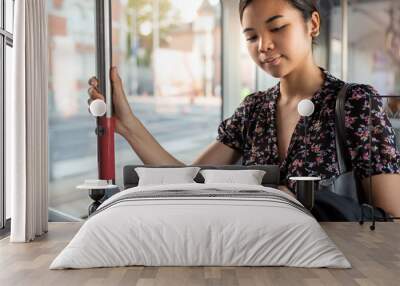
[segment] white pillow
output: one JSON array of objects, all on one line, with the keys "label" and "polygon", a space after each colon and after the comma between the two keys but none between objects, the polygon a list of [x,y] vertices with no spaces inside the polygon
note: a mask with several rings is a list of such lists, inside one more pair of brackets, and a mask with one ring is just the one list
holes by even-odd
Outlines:
[{"label": "white pillow", "polygon": [[154,168],[138,167],[134,169],[138,175],[139,179],[138,186],[158,185],[173,184],[195,183],[194,179],[201,168],[197,167],[188,167],[166,168]]},{"label": "white pillow", "polygon": [[257,185],[261,185],[264,176],[266,172],[262,170],[221,170],[208,169],[200,171],[200,172],[204,178],[206,183],[235,183],[240,184]]}]

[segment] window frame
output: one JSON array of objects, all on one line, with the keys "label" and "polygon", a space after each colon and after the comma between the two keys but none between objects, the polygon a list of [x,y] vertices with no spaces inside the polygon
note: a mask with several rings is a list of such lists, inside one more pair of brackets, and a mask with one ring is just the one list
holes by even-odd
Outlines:
[{"label": "window frame", "polygon": [[[1,15],[0,28],[0,57],[2,65],[0,67],[0,116],[2,119],[0,126],[0,237],[8,233],[10,229],[10,219],[7,219],[6,204],[5,172],[5,130],[6,126],[5,121],[5,101],[6,83],[5,79],[6,69],[6,50],[7,46],[13,49],[13,34],[6,30],[6,5],[5,0],[0,0],[1,9],[0,11]],[[14,14],[10,17],[14,18],[15,13],[15,0],[10,0],[12,1],[13,9],[12,10]]]}]

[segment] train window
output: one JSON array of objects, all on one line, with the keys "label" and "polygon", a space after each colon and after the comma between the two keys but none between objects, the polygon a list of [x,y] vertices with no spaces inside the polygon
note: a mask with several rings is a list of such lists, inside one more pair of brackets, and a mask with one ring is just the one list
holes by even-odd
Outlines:
[{"label": "train window", "polygon": [[253,92],[257,90],[257,82],[256,77],[257,69],[256,65],[252,59],[251,59],[246,46],[246,41],[244,38],[243,33],[240,42],[240,79],[241,84],[240,93],[240,100],[242,100],[248,95]]},{"label": "train window", "polygon": [[[5,94],[6,98],[10,98],[12,90],[10,89],[12,88],[11,83],[12,82],[11,78],[13,67],[12,46],[6,44],[5,49],[5,65],[6,63],[5,72]],[[5,203],[6,201],[5,207],[6,205],[5,218],[7,219],[11,217],[11,194],[10,190],[6,189],[5,194]]]},{"label": "train window", "polygon": [[[4,68],[3,63],[4,62],[3,57],[4,36],[0,33],[0,62],[2,63],[0,67],[0,99],[1,97],[0,104],[0,228],[1,230],[4,226],[5,219],[4,215],[5,205],[5,199],[4,201],[5,194],[4,181],[5,173],[2,166],[4,166],[4,160],[3,156],[4,152],[4,144],[1,142],[4,142],[3,137],[4,139],[4,122],[3,117],[4,111],[4,104],[2,99],[4,98],[3,91],[3,85],[4,79],[3,72]],[[0,1],[0,29],[2,32],[3,24],[3,1]]]},{"label": "train window", "polygon": [[6,101],[5,100],[11,96],[11,77],[13,64],[12,59],[13,35],[14,1],[12,0],[0,0],[0,64],[1,62],[0,71],[0,230],[4,227],[7,232],[9,229],[9,222],[7,225],[5,221],[11,217],[10,199],[11,195],[5,187],[5,182],[4,157],[5,152],[4,147],[5,139],[4,135],[5,129],[4,123],[5,105]]},{"label": "train window", "polygon": [[5,0],[5,30],[10,33],[13,33],[14,23],[13,25],[14,17],[14,6],[15,1],[13,0]]},{"label": "train window", "polygon": [[48,102],[49,132],[49,221],[69,220],[87,215],[87,207],[91,201],[86,192],[76,192],[76,186],[86,178],[97,178],[97,154],[96,135],[94,134],[95,122],[88,112],[87,107],[87,99],[88,79],[96,73],[95,61],[96,57],[95,22],[95,0],[87,1],[70,0],[70,1],[47,1],[49,53],[49,97]]},{"label": "train window", "polygon": [[373,86],[383,95],[400,95],[400,2],[396,0],[388,1],[381,1],[357,2],[359,1],[350,1],[349,18],[349,56],[350,54],[348,67],[349,71],[349,81],[358,82],[364,82]]},{"label": "train window", "polygon": [[[215,139],[218,125],[221,120],[221,93],[222,89],[221,72],[221,6],[219,1],[211,0],[112,0],[112,33],[113,65],[117,66],[124,85],[126,96],[135,114],[166,150],[185,163],[191,163],[201,150]],[[56,220],[84,218],[87,214],[87,207],[90,203],[87,193],[75,191],[75,187],[85,179],[97,177],[97,140],[94,132],[95,122],[87,110],[87,80],[96,73],[95,4],[94,0],[88,1],[70,0],[68,1],[48,1],[48,11],[50,54],[49,101],[49,167],[50,171],[49,194],[50,220]],[[116,183],[122,187],[122,169],[124,165],[142,163],[125,140],[116,134]]]},{"label": "train window", "polygon": [[[348,31],[348,47],[347,80],[351,82],[357,82],[369,84],[375,87],[380,94],[385,95],[400,95],[400,61],[399,52],[400,46],[399,42],[400,26],[400,2],[396,0],[366,1],[362,1],[348,0],[348,23],[347,27]],[[338,4],[330,11],[331,22],[330,71],[337,76],[341,76],[342,38],[341,21],[342,23],[342,7]]]},{"label": "train window", "polygon": [[[216,136],[217,128],[221,118],[221,7],[219,1],[201,0],[182,1],[178,0],[150,0],[144,1],[132,0],[125,3],[116,1],[113,7],[114,14],[113,27],[114,36],[113,49],[113,61],[118,67],[124,83],[125,91],[136,115],[166,150],[185,163],[191,163],[194,159]],[[140,163],[139,159],[134,157],[130,147],[122,140],[118,140],[117,157],[120,167],[129,163]]]}]

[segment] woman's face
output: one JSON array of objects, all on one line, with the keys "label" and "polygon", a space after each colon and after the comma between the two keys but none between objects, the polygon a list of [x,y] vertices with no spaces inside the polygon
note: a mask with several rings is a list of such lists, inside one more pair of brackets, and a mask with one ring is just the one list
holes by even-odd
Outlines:
[{"label": "woman's face", "polygon": [[282,78],[301,65],[312,55],[312,36],[319,32],[319,15],[315,12],[312,19],[306,23],[300,11],[295,8],[288,2],[284,0],[253,0],[244,10],[242,21],[243,32],[246,40],[248,49],[251,56],[255,63],[268,73],[277,78]]}]

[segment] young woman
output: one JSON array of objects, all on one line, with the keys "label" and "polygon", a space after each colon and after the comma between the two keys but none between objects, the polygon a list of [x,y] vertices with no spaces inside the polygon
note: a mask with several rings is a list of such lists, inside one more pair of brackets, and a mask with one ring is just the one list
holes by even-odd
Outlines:
[{"label": "young woman", "polygon": [[[222,122],[218,129],[218,138],[192,164],[234,164],[241,156],[244,165],[278,164],[281,169],[282,185],[292,189],[293,184],[287,179],[292,176],[304,175],[306,167],[309,175],[316,175],[326,178],[339,174],[335,144],[335,101],[338,93],[344,83],[316,65],[313,59],[312,49],[314,41],[319,34],[321,21],[317,6],[316,0],[241,0],[239,9],[241,21],[249,52],[254,62],[268,74],[280,79],[280,83],[267,91],[261,91],[247,96],[231,117]],[[373,124],[381,125],[374,134],[373,163],[373,186],[374,204],[396,216],[400,216],[400,154],[396,152],[393,131],[382,107],[382,102],[374,97]],[[125,138],[145,164],[163,164],[184,165],[161,147],[131,111],[124,93],[122,83],[116,68],[112,68],[111,73],[114,95],[113,99],[116,119],[116,131]],[[349,91],[346,102],[346,126],[348,151],[351,156],[353,167],[363,179],[364,190],[368,185],[369,149],[368,138],[369,97],[377,94],[372,87],[365,85],[356,85]],[[315,110],[309,122],[309,141],[308,161],[304,161],[303,119],[297,113],[297,104],[304,99],[309,99],[315,104]],[[90,100],[104,97],[97,90],[97,80],[93,77],[88,83],[92,86],[89,90]]]}]

